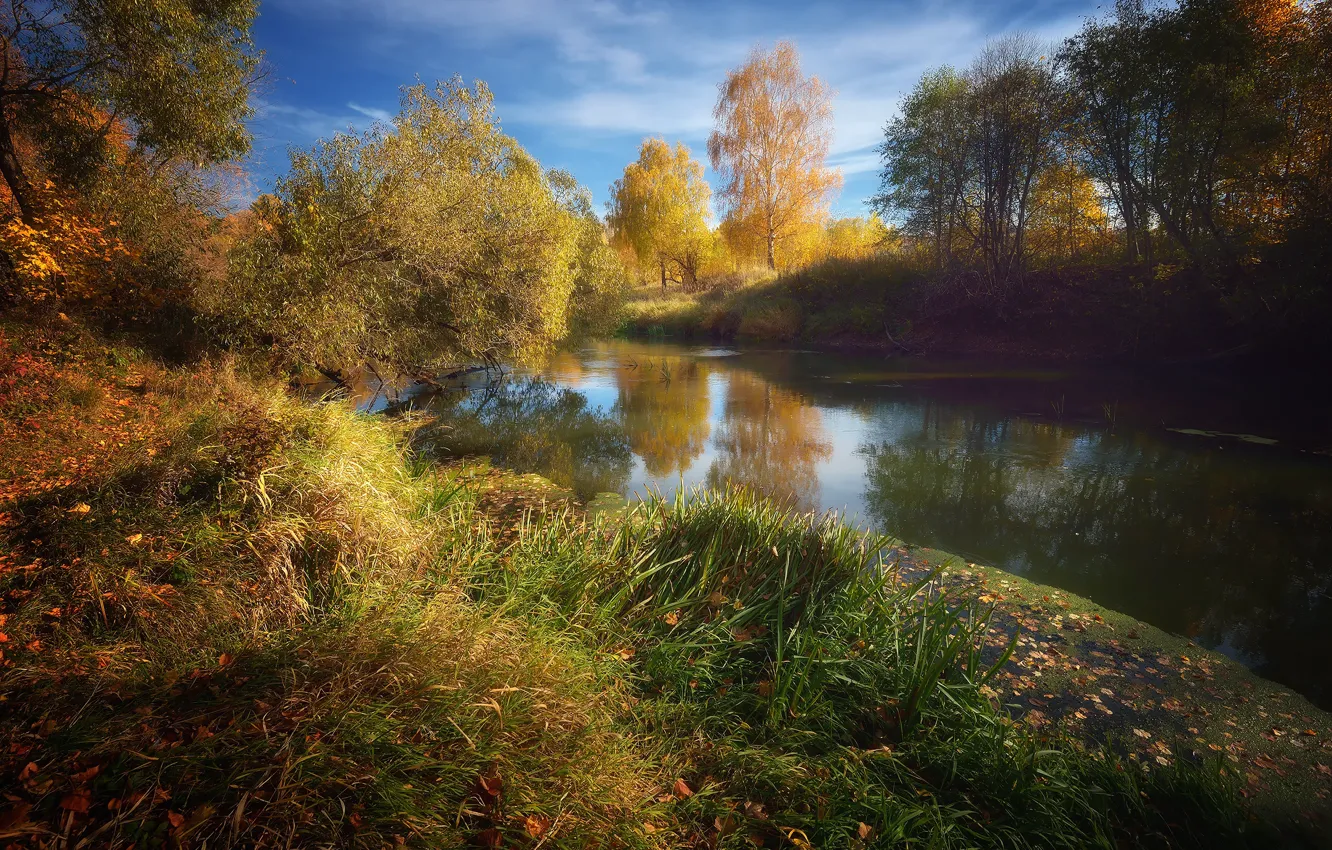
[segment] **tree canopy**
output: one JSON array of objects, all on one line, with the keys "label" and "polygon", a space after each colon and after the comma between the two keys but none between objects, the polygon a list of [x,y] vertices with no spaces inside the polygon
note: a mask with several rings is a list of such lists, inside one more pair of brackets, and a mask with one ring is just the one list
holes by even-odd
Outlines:
[{"label": "tree canopy", "polygon": [[258,61],[248,33],[256,11],[256,0],[41,0],[9,0],[0,28],[3,50],[0,72],[0,171],[23,217],[30,222],[38,213],[25,173],[34,163],[25,161],[15,135],[30,137],[42,168],[66,178],[86,177],[106,153],[109,137],[117,128],[129,133],[135,147],[149,152],[160,162],[176,157],[198,164],[228,161],[248,152],[250,138],[244,122],[253,114],[249,102],[250,83]]},{"label": "tree canopy", "polygon": [[203,294],[201,307],[243,335],[269,340],[297,361],[340,366],[371,362],[411,371],[451,358],[529,358],[541,354],[570,331],[571,299],[579,288],[596,293],[618,285],[623,272],[602,240],[587,199],[566,174],[549,175],[495,122],[491,94],[481,82],[470,87],[456,80],[431,87],[417,85],[404,90],[400,111],[391,127],[377,127],[362,135],[341,134],[294,154],[290,173],[279,182],[275,194],[256,203],[253,232],[234,249],[228,283]]},{"label": "tree canopy", "polygon": [[691,287],[696,279],[700,262],[713,239],[709,227],[711,189],[704,179],[702,165],[692,158],[687,147],[678,141],[673,147],[662,139],[650,138],[642,142],[638,160],[626,166],[623,176],[612,185],[608,209],[608,222],[615,242],[634,257],[641,266],[657,267],[664,289],[670,273],[678,272],[683,285]]},{"label": "tree canopy", "polygon": [[771,52],[756,47],[745,64],[729,72],[720,86],[714,113],[716,128],[707,141],[710,160],[723,181],[721,195],[729,221],[764,247],[768,268],[776,269],[778,244],[809,222],[823,219],[832,195],[841,185],[841,174],[825,165],[832,138],[832,90],[816,77],[805,77],[801,71],[798,52],[792,42],[780,41]]},{"label": "tree canopy", "polygon": [[1332,238],[1332,79],[1332,3],[1291,0],[1185,0],[1153,8],[1137,0],[1120,0],[1106,16],[1092,20],[1055,50],[1015,36],[992,43],[966,72],[941,68],[924,75],[884,134],[882,191],[873,201],[879,211],[895,220],[941,272],[980,271],[993,287],[1008,286],[1036,264],[1080,260],[1117,251],[1129,263],[1148,262],[1167,270],[1187,266],[1217,270],[1228,276],[1252,277],[1256,268],[1284,268],[1302,282],[1325,282]]}]

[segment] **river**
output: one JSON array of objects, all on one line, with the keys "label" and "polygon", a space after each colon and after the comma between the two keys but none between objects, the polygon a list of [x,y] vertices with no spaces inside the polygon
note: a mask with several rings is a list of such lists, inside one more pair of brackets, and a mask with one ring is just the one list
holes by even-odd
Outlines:
[{"label": "river", "polygon": [[1052,368],[1025,368],[796,350],[774,351],[613,341],[558,356],[542,369],[513,374],[500,384],[416,400],[445,414],[442,426],[424,431],[421,444],[440,457],[485,454],[512,468],[542,473],[588,497],[607,490],[628,496],[734,482],[754,487],[800,510],[837,510],[848,520],[1068,590],[1210,647],[1332,709],[1332,554],[1332,435],[1327,400],[1303,398],[1289,409],[1292,394],[1274,379],[1236,380],[1177,372],[1167,376]]}]

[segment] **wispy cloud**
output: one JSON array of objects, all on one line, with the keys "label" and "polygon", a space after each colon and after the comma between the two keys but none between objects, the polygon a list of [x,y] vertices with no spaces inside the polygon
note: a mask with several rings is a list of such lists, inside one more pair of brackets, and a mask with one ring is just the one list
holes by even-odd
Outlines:
[{"label": "wispy cloud", "polygon": [[392,123],[393,115],[387,111],[382,109],[362,106],[352,101],[347,103],[347,107],[357,113],[378,122],[387,123]]},{"label": "wispy cloud", "polygon": [[1081,14],[1092,13],[1096,0],[789,0],[510,0],[265,0],[293,21],[293,38],[306,38],[313,27],[342,39],[336,63],[308,68],[304,86],[322,88],[320,100],[269,105],[265,120],[271,133],[305,141],[371,121],[391,121],[390,111],[370,104],[387,104],[400,84],[454,75],[485,78],[496,94],[497,110],[506,128],[547,164],[570,169],[600,197],[646,135],[686,141],[701,160],[719,82],[755,45],[789,37],[799,46],[805,71],[819,75],[837,90],[831,164],[841,168],[848,179],[840,209],[856,211],[877,186],[878,155],[873,150],[903,96],[926,69],[945,63],[964,67],[990,37],[1021,28],[1051,41],[1075,30]]}]

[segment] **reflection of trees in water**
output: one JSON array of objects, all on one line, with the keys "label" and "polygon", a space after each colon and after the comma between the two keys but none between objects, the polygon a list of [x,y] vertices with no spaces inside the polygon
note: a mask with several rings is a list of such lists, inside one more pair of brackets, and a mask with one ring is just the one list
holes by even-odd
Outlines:
[{"label": "reflection of trees in water", "polygon": [[710,431],[709,413],[710,407],[707,366],[695,360],[679,357],[664,357],[636,369],[620,368],[614,373],[618,392],[617,408],[633,451],[643,458],[648,474],[658,477],[680,473],[688,469],[704,450]]},{"label": "reflection of trees in water", "polygon": [[729,372],[723,416],[713,442],[720,454],[707,473],[707,485],[717,487],[729,482],[743,484],[801,510],[812,510],[818,506],[818,484],[817,463],[831,456],[832,448],[824,432],[821,413],[794,393],[781,389],[750,373],[737,370]]},{"label": "reflection of trees in water", "polygon": [[891,442],[867,446],[867,509],[881,527],[907,539],[962,551],[1037,579],[1065,587],[1211,646],[1231,648],[1259,662],[1259,671],[1326,702],[1332,697],[1322,672],[1299,660],[1332,654],[1329,545],[1332,541],[1332,483],[1325,469],[1267,455],[1258,462],[1246,451],[1182,451],[1141,432],[1131,437],[1021,420],[984,420],[927,404],[920,429],[897,434]]},{"label": "reflection of trees in water", "polygon": [[629,477],[632,459],[627,439],[616,419],[598,409],[590,409],[584,395],[539,379],[520,379],[464,396],[449,394],[432,401],[429,408],[441,418],[418,434],[418,444],[429,455],[439,459],[472,456],[489,456],[494,463],[522,472],[536,472],[586,498],[605,491],[622,492]]}]

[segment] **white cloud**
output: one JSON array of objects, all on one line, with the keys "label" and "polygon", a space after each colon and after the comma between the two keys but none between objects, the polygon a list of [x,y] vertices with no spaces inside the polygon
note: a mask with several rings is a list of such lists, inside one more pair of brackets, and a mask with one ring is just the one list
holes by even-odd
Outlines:
[{"label": "white cloud", "polygon": [[[1080,20],[1059,5],[1082,0],[1025,0],[1020,8],[969,0],[883,0],[862,4],[808,0],[780,8],[765,1],[690,4],[659,0],[338,0],[266,0],[278,8],[353,30],[362,67],[407,82],[414,76],[448,75],[465,69],[451,63],[466,62],[489,73],[506,130],[565,159],[586,181],[604,185],[601,177],[633,158],[639,139],[652,134],[686,141],[703,160],[702,143],[711,127],[717,84],[756,45],[790,37],[801,51],[804,71],[818,75],[836,88],[834,139],[829,162],[847,174],[847,194],[838,205],[857,204],[881,163],[873,149],[902,98],[926,69],[942,64],[967,65],[989,38],[1010,29],[1034,29],[1037,36],[1052,41],[1075,30]],[[271,104],[269,119],[306,138],[326,136],[351,124],[392,120],[389,111],[361,104],[378,98],[358,90],[345,115]]]},{"label": "white cloud", "polygon": [[355,102],[348,102],[346,107],[377,122],[392,123],[393,119],[393,115],[387,111],[382,109],[362,106]]},{"label": "white cloud", "polygon": [[353,128],[356,122],[356,116],[347,114],[333,114],[313,108],[265,100],[260,100],[255,103],[257,116],[260,120],[287,130],[296,137],[305,140],[328,137]]},{"label": "white cloud", "polygon": [[859,150],[851,151],[831,155],[828,159],[828,165],[841,170],[843,174],[848,176],[869,173],[876,173],[882,168],[882,162],[879,153],[871,147]]}]

